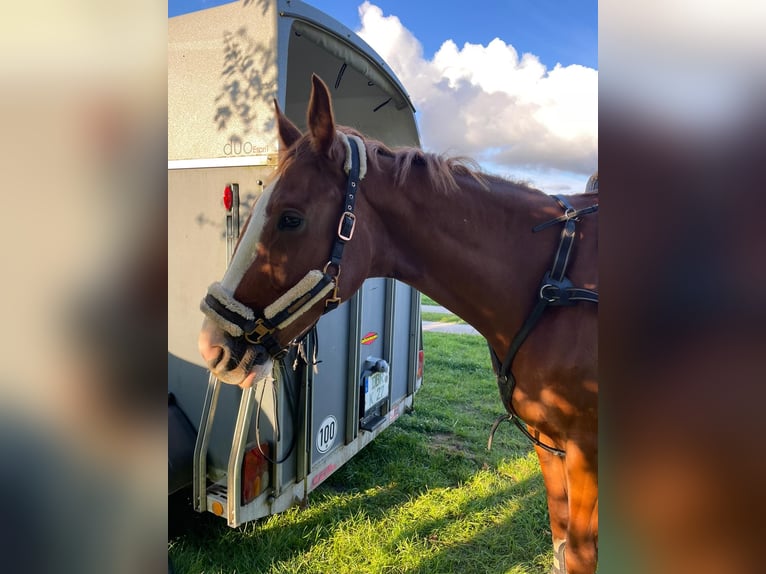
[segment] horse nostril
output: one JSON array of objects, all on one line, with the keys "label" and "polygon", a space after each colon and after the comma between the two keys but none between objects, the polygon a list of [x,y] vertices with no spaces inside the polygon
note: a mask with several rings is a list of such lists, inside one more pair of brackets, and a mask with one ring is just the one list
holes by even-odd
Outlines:
[{"label": "horse nostril", "polygon": [[225,349],[219,345],[203,344],[207,342],[200,339],[199,351],[204,362],[210,370],[215,370],[215,367],[223,361],[225,357]]},{"label": "horse nostril", "polygon": [[204,362],[210,370],[214,370],[216,366],[226,359],[226,343],[224,333],[218,328],[206,317],[199,335],[198,342],[198,350]]},{"label": "horse nostril", "polygon": [[225,353],[223,347],[214,347],[210,349],[210,353],[204,358],[210,370],[215,370],[215,367],[223,361]]}]

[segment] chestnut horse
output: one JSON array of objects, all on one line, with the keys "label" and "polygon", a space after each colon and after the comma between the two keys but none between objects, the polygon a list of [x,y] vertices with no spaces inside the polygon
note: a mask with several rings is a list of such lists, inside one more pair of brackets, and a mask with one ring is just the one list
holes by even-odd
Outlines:
[{"label": "chestnut horse", "polygon": [[[392,150],[348,128],[335,126],[329,88],[314,75],[307,117],[308,134],[304,134],[275,106],[282,152],[276,176],[254,207],[222,282],[212,284],[201,306],[206,316],[199,340],[200,352],[213,374],[225,382],[248,387],[270,372],[273,359],[317,322],[321,315],[351,297],[369,277],[393,277],[422,291],[475,327],[487,340],[497,367],[505,356],[508,378],[499,371],[500,395],[508,412],[524,421],[534,438],[546,489],[554,551],[554,573],[594,574],[597,558],[597,306],[591,302],[545,307],[520,345],[512,344],[523,323],[544,295],[540,279],[548,275],[553,260],[567,268],[564,283],[581,291],[597,289],[597,193],[563,197],[566,213],[553,197],[524,185],[478,172],[470,162],[430,154],[414,148]],[[562,256],[562,225],[566,225],[571,240]],[[519,346],[515,358],[507,354],[513,345]]]}]

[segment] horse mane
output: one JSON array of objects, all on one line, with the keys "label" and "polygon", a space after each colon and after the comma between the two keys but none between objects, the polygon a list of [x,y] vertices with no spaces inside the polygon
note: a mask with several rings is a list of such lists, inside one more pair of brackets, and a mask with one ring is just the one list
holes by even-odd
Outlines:
[{"label": "horse mane", "polygon": [[[378,140],[370,138],[352,128],[337,125],[338,130],[346,134],[361,137],[367,150],[368,163],[377,169],[381,169],[380,161],[381,157],[387,157],[394,160],[393,178],[396,185],[403,185],[408,177],[413,166],[418,165],[426,168],[429,181],[437,191],[447,194],[459,190],[456,178],[461,176],[471,178],[483,188],[489,190],[489,182],[504,182],[531,192],[543,193],[522,182],[514,181],[504,177],[489,174],[481,170],[477,162],[466,156],[452,156],[424,151],[418,147],[406,146],[392,148]],[[310,147],[297,143],[281,155],[277,172],[282,173],[292,162],[305,153],[309,153]],[[337,146],[331,153],[338,153],[341,146]]]},{"label": "horse mane", "polygon": [[376,168],[380,170],[380,157],[387,157],[394,160],[393,176],[396,185],[404,184],[413,166],[417,164],[426,168],[429,180],[435,189],[443,193],[448,193],[459,189],[455,176],[465,176],[473,179],[484,188],[488,190],[488,180],[494,177],[481,171],[477,163],[472,159],[465,156],[449,156],[424,151],[419,148],[408,146],[391,148],[379,140],[369,138],[351,128],[340,127],[339,130],[349,135],[354,135],[362,138],[367,149],[368,162]]}]

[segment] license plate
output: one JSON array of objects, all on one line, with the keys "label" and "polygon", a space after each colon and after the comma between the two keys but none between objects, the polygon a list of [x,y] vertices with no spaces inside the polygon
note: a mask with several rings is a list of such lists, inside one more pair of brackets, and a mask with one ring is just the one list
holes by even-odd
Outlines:
[{"label": "license plate", "polygon": [[375,372],[365,377],[365,412],[371,409],[383,400],[388,398],[389,392],[389,372]]}]

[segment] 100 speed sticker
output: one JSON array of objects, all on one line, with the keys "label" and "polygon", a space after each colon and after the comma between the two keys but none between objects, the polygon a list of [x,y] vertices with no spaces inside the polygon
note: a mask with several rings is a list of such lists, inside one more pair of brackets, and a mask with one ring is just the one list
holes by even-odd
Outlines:
[{"label": "100 speed sticker", "polygon": [[316,445],[318,452],[323,453],[329,451],[334,444],[337,436],[338,429],[338,425],[335,417],[331,415],[325,418],[320,425],[316,437]]}]

